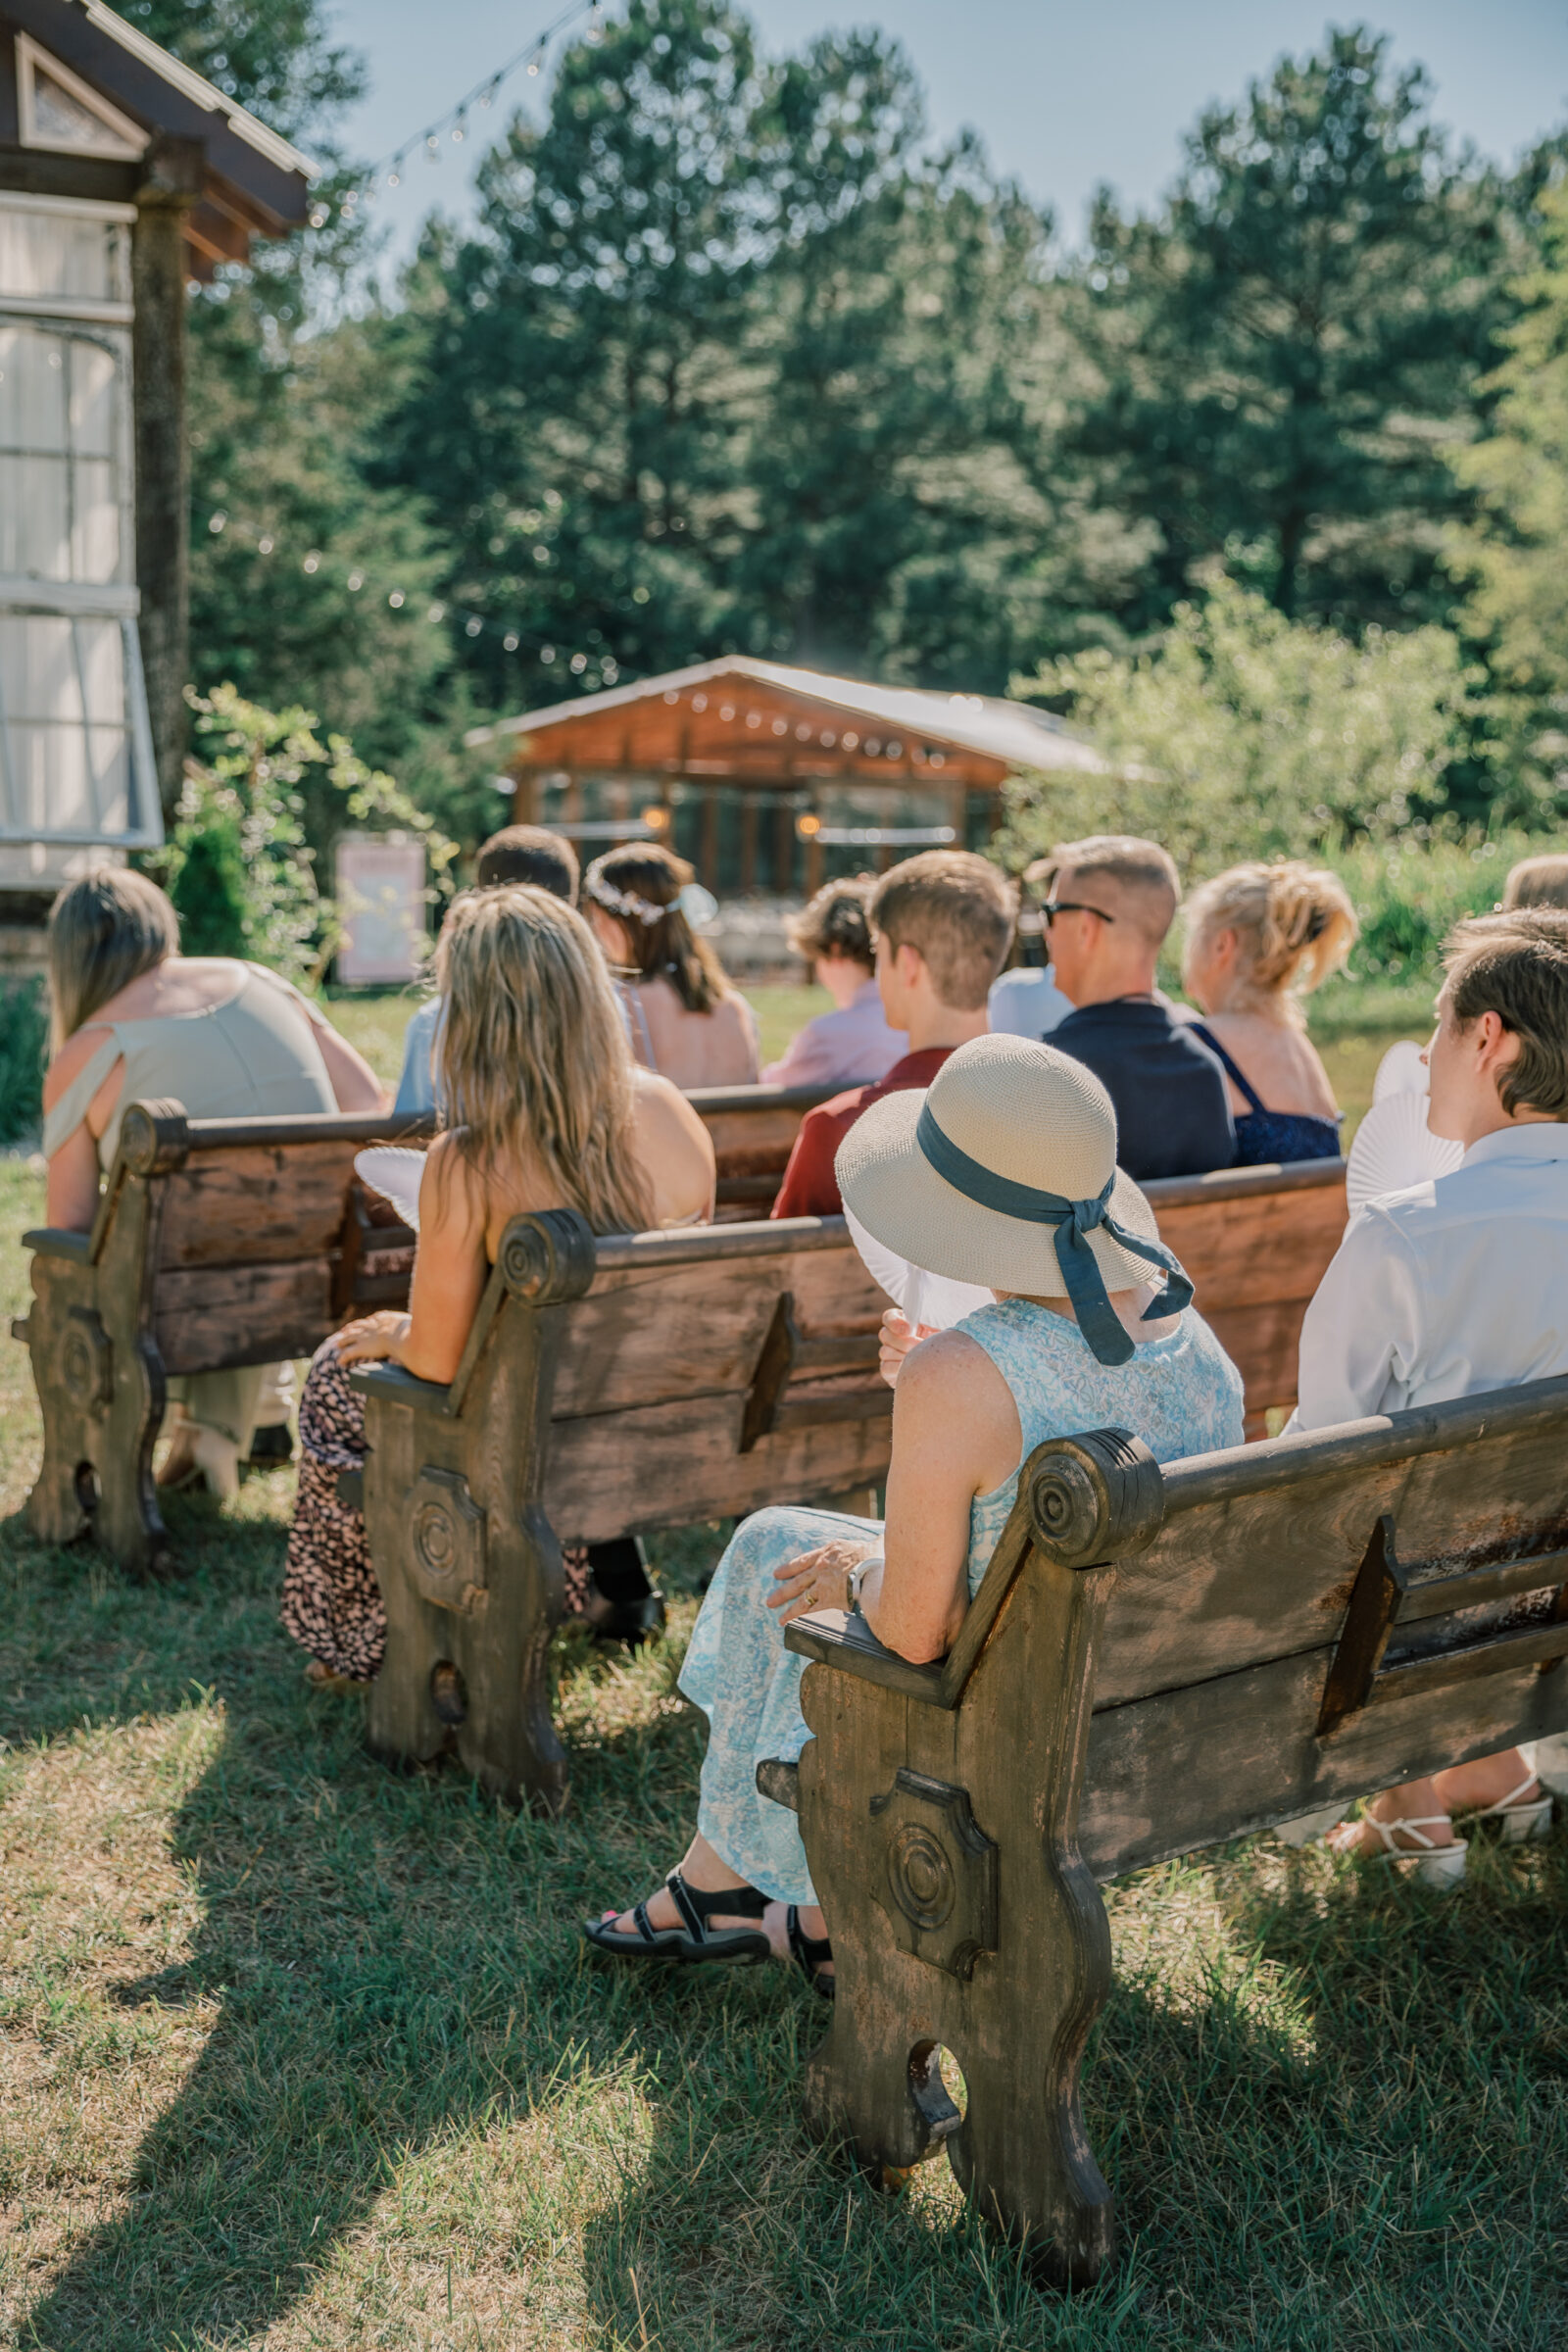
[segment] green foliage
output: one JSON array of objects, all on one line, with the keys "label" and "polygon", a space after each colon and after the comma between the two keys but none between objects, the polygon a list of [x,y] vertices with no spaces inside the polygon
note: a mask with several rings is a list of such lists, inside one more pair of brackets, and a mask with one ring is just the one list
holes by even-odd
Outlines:
[{"label": "green foliage", "polygon": [[174,829],[160,861],[161,876],[180,916],[185,953],[233,955],[261,962],[300,982],[318,982],[337,946],[340,930],[334,904],[319,888],[316,865],[346,828],[413,832],[422,837],[435,893],[448,894],[457,848],[390,776],[366,764],[343,735],[317,736],[315,715],[299,707],[276,713],[249,703],[227,686],[194,702],[198,734],[209,757],[190,762]]},{"label": "green foliage", "polygon": [[339,108],[363,95],[368,82],[364,62],[351,52],[330,45],[322,0],[120,0],[119,15],[287,136],[308,136]]},{"label": "green foliage", "polygon": [[999,846],[1009,863],[1020,864],[1059,841],[1113,827],[1160,840],[1193,876],[1248,858],[1308,854],[1363,836],[1378,841],[1429,837],[1421,811],[1438,794],[1445,765],[1470,718],[1474,680],[1453,635],[1431,624],[1399,635],[1371,629],[1359,645],[1323,626],[1287,619],[1255,592],[1222,579],[1203,604],[1179,604],[1168,635],[1151,654],[1091,651],[1013,681],[1016,693],[1061,705],[1121,772],[1113,784],[1074,774],[1023,779],[1008,789],[1008,826]]},{"label": "green foliage", "polygon": [[48,1020],[44,983],[38,978],[0,982],[0,1147],[12,1145],[39,1129],[42,1115],[42,1083],[48,1044]]},{"label": "green foliage", "polygon": [[920,94],[902,52],[878,33],[827,37],[780,66],[760,57],[751,24],[724,0],[634,0],[598,42],[567,48],[542,128],[519,120],[482,169],[480,229],[464,239],[432,231],[411,280],[390,369],[409,372],[388,426],[385,477],[418,491],[451,534],[450,587],[463,603],[517,624],[525,683],[494,634],[458,647],[484,697],[526,704],[732,648],[995,685],[1039,641],[1038,607],[1059,588],[1052,505],[1027,469],[1040,436],[1026,394],[1041,374],[1045,220],[1013,190],[993,183],[974,145],[928,154]]},{"label": "green foliage", "polygon": [[1187,140],[1186,164],[1156,215],[1124,219],[1107,191],[1099,198],[1080,282],[1079,328],[1099,367],[1099,387],[1069,432],[1069,445],[1110,505],[1157,529],[1157,546],[1125,616],[1134,628],[1161,621],[1205,557],[1221,556],[1288,613],[1313,613],[1349,628],[1446,617],[1450,592],[1441,567],[1441,522],[1460,506],[1443,444],[1469,421],[1507,309],[1502,285],[1521,249],[1505,183],[1467,152],[1456,157],[1427,114],[1432,88],[1420,67],[1391,71],[1388,40],[1359,28],[1331,32],[1322,50],[1299,63],[1286,58],[1237,105],[1208,109]]},{"label": "green foliage", "polygon": [[1498,399],[1488,437],[1453,454],[1454,472],[1479,496],[1480,515],[1475,524],[1452,535],[1449,552],[1455,567],[1473,576],[1470,619],[1490,641],[1494,668],[1505,693],[1517,698],[1519,716],[1548,792],[1563,790],[1564,708],[1568,701],[1568,574],[1562,559],[1568,536],[1568,182],[1558,181],[1540,197],[1540,258],[1512,288],[1522,312],[1503,336],[1508,355],[1491,381]]}]

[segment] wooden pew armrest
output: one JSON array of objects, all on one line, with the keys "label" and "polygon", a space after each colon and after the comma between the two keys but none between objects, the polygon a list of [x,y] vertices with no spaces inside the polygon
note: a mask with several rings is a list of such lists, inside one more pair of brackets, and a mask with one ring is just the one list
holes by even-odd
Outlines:
[{"label": "wooden pew armrest", "polygon": [[64,1257],[80,1264],[92,1263],[93,1233],[45,1228],[24,1232],[22,1247],[36,1254]]},{"label": "wooden pew armrest", "polygon": [[350,1384],[367,1395],[378,1396],[384,1402],[396,1402],[415,1410],[437,1413],[452,1418],[451,1389],[447,1386],[417,1379],[401,1366],[389,1361],[377,1361],[351,1366],[349,1372]]},{"label": "wooden pew armrest", "polygon": [[943,1662],[928,1665],[914,1664],[880,1643],[859,1612],[848,1616],[839,1610],[822,1610],[792,1620],[785,1628],[785,1647],[823,1665],[833,1667],[928,1704],[951,1710],[956,1703],[956,1691],[950,1696]]}]

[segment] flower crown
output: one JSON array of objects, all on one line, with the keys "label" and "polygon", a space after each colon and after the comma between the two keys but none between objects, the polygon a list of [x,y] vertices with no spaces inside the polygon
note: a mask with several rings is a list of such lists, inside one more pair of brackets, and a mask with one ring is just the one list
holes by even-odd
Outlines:
[{"label": "flower crown", "polygon": [[692,928],[696,929],[711,919],[716,910],[716,901],[701,884],[687,883],[669,904],[661,905],[633,892],[617,890],[601,877],[590,875],[583,884],[586,895],[609,911],[629,920],[633,918],[649,928],[675,911],[684,914]]},{"label": "flower crown", "polygon": [[628,919],[633,918],[650,927],[662,920],[679,905],[678,899],[669,906],[657,904],[633,892],[617,890],[602,878],[590,876],[585,883],[586,894],[608,910]]}]

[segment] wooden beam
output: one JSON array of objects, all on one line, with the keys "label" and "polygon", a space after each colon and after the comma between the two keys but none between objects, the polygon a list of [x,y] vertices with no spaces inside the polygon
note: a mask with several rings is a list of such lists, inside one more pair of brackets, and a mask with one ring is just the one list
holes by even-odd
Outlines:
[{"label": "wooden beam", "polygon": [[138,217],[132,237],[136,564],[142,599],[140,637],[160,792],[166,822],[172,822],[181,790],[189,723],[184,694],[189,672],[188,617],[189,578],[188,524],[189,464],[186,405],[185,264],[187,220],[201,194],[205,165],[202,145],[194,139],[159,138],[149,147],[136,199]]}]

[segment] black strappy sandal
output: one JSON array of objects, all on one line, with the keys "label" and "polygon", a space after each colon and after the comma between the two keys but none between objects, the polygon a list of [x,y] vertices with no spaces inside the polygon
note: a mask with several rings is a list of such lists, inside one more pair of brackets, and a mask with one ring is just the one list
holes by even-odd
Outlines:
[{"label": "black strappy sandal", "polygon": [[831,1940],[825,1936],[816,1938],[807,1936],[801,1927],[798,1906],[789,1905],[786,1914],[786,1930],[790,1953],[817,1996],[830,2001],[835,1998],[835,1979],[822,1973],[824,1965],[832,1961]]},{"label": "black strappy sandal", "polygon": [[690,1886],[676,1869],[664,1881],[682,1917],[681,1927],[655,1928],[649,1920],[646,1903],[638,1902],[633,1911],[635,1934],[616,1930],[610,1921],[595,1920],[583,1922],[584,1938],[597,1950],[614,1958],[648,1961],[658,1959],[690,1965],[711,1962],[738,1962],[770,1957],[772,1947],[763,1930],[733,1928],[710,1932],[707,1921],[715,1914],[761,1920],[769,1898],[751,1886],[709,1891]]}]

